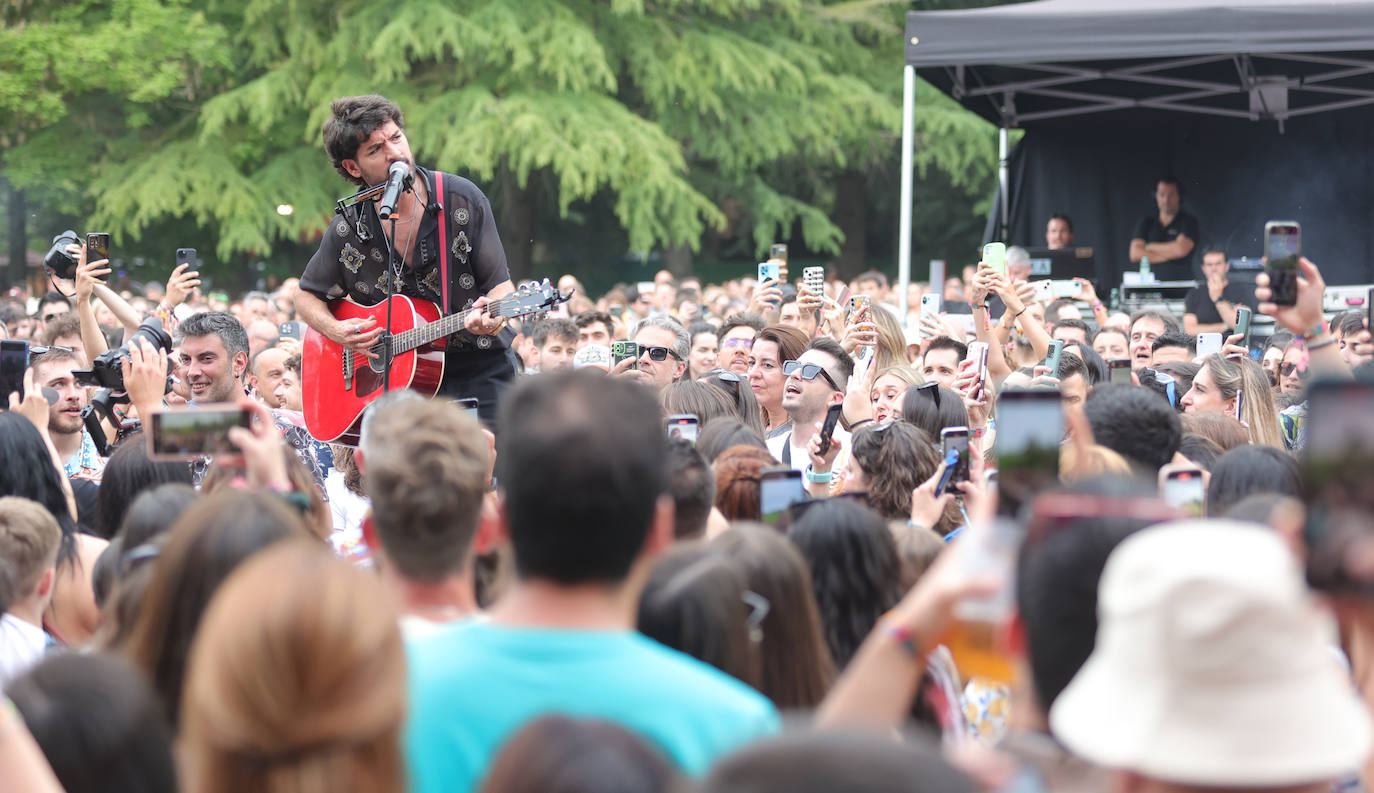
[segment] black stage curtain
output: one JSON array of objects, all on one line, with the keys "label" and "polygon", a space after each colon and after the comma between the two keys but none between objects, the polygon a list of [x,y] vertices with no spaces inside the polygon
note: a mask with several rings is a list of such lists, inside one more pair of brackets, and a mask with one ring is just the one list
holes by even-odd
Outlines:
[{"label": "black stage curtain", "polygon": [[[1012,189],[1009,244],[1043,246],[1046,220],[1055,211],[1072,217],[1078,245],[1094,246],[1101,294],[1120,283],[1120,272],[1131,267],[1127,254],[1132,231],[1143,217],[1157,212],[1153,197],[1155,179],[1168,173],[1183,183],[1183,208],[1198,218],[1202,237],[1194,257],[1195,269],[1206,246],[1222,246],[1231,258],[1262,256],[1264,223],[1268,220],[1298,220],[1303,226],[1303,252],[1321,268],[1328,285],[1374,283],[1374,125],[1374,110],[1356,109],[1291,119],[1281,135],[1276,123],[1176,114],[1131,112],[1103,113],[1036,123],[1015,148],[1010,166]],[[986,238],[992,240],[998,211],[994,204]]]}]

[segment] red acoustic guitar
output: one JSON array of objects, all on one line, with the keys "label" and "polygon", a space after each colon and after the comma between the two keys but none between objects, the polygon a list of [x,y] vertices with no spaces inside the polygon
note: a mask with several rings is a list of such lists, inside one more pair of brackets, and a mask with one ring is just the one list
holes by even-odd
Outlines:
[{"label": "red acoustic guitar", "polygon": [[[305,422],[310,435],[320,441],[355,446],[358,441],[362,414],[368,405],[384,392],[385,357],[391,354],[390,390],[409,388],[429,397],[436,394],[443,378],[446,338],[463,329],[471,309],[444,316],[436,304],[399,295],[393,297],[390,337],[384,334],[370,350],[379,356],[369,360],[309,327],[304,338],[302,356],[302,387]],[[570,299],[545,280],[542,284],[527,284],[512,294],[486,304],[487,313],[495,317],[517,318],[543,313]],[[385,301],[373,306],[363,306],[345,297],[329,305],[334,318],[342,320],[376,319],[377,326],[386,326],[387,310]]]}]

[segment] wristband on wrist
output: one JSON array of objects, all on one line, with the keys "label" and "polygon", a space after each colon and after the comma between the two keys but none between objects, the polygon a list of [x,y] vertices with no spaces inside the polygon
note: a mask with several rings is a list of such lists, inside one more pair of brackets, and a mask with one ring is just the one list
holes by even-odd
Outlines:
[{"label": "wristband on wrist", "polygon": [[1094,311],[1100,310],[1105,308],[1104,304],[1099,300],[1092,302],[1091,306]]},{"label": "wristband on wrist", "polygon": [[1327,327],[1324,322],[1320,322],[1300,337],[1305,341],[1310,341],[1318,337],[1327,331]]},{"label": "wristband on wrist", "polygon": [[883,627],[884,634],[890,638],[914,660],[919,660],[924,656],[917,643],[914,632],[893,615],[893,612],[889,612],[882,617],[880,623]]},{"label": "wristband on wrist", "polygon": [[833,479],[833,472],[829,471],[818,473],[812,470],[809,464],[803,472],[807,481],[813,483],[818,483],[822,484],[831,482]]},{"label": "wristband on wrist", "polygon": [[985,303],[983,304],[973,303],[971,308],[982,310],[986,310],[987,307]]},{"label": "wristband on wrist", "polygon": [[986,426],[982,427],[972,428],[970,431],[970,437],[975,438],[981,438],[986,434],[987,430]]},{"label": "wristband on wrist", "polygon": [[1029,307],[1024,305],[1022,309],[1012,316],[1012,320],[1018,319]]}]

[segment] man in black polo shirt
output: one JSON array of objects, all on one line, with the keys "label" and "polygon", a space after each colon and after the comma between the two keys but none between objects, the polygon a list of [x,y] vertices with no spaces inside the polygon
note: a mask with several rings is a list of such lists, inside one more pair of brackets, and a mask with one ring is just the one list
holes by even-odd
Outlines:
[{"label": "man in black polo shirt", "polygon": [[1209,247],[1203,254],[1201,267],[1205,282],[1189,291],[1185,297],[1184,332],[1193,335],[1206,332],[1225,332],[1234,328],[1237,309],[1243,305],[1255,310],[1254,290],[1228,281],[1229,262],[1224,250]]},{"label": "man in black polo shirt", "polygon": [[1129,257],[1132,263],[1138,265],[1143,257],[1149,259],[1151,271],[1159,281],[1194,280],[1193,253],[1200,234],[1197,219],[1180,209],[1181,189],[1178,180],[1173,177],[1164,177],[1157,182],[1155,195],[1159,214],[1145,217],[1137,227],[1130,244]]},{"label": "man in black polo shirt", "polygon": [[[386,330],[370,318],[362,322],[336,320],[326,303],[346,296],[363,305],[379,304],[389,292],[440,304],[445,315],[461,308],[470,300],[476,308],[514,291],[489,200],[471,180],[444,173],[442,203],[436,195],[436,172],[416,166],[404,131],[401,109],[379,94],[335,99],[323,131],[324,146],[338,172],[354,183],[365,187],[385,182],[392,162],[405,161],[415,176],[413,190],[404,191],[397,202],[394,247],[397,259],[388,285],[388,246],[393,224],[380,220],[374,202],[360,204],[356,221],[336,214],[302,276],[294,304],[301,319],[335,342],[363,353]],[[477,398],[482,419],[493,422],[499,391],[516,376],[510,344],[516,334],[484,311],[475,311],[466,318],[465,330],[448,338],[441,395]],[[448,258],[448,305],[443,305],[442,258]],[[441,247],[441,221],[447,244]]]}]

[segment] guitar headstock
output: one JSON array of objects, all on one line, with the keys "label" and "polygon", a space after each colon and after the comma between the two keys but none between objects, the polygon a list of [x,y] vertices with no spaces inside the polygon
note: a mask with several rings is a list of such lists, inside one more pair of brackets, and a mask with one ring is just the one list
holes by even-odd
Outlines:
[{"label": "guitar headstock", "polygon": [[543,314],[563,303],[567,302],[572,296],[572,291],[563,294],[546,278],[541,282],[532,282],[524,284],[512,294],[500,299],[491,314],[510,318],[520,318]]}]

